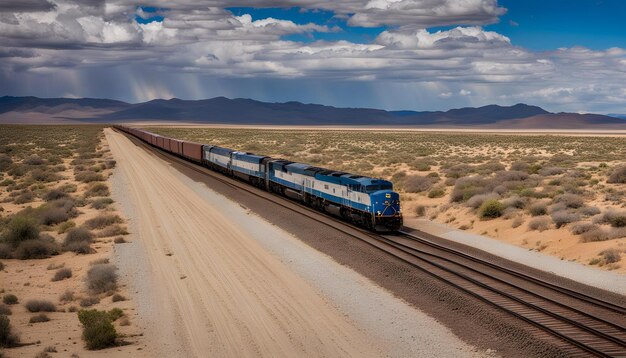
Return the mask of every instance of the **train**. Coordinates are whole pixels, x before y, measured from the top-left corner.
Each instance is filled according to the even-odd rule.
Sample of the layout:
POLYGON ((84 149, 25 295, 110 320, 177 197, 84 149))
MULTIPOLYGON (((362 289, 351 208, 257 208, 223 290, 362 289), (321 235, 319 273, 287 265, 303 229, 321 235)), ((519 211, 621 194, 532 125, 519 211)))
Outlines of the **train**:
POLYGON ((403 221, 399 194, 393 191, 393 183, 387 180, 348 173, 261 155, 205 144, 191 142, 163 136, 143 130, 115 124, 116 129, 131 135, 152 146, 191 162, 201 165, 215 171, 240 180, 269 192, 277 194, 304 204, 316 210, 341 218, 346 221, 376 232, 396 232, 402 227, 403 221))

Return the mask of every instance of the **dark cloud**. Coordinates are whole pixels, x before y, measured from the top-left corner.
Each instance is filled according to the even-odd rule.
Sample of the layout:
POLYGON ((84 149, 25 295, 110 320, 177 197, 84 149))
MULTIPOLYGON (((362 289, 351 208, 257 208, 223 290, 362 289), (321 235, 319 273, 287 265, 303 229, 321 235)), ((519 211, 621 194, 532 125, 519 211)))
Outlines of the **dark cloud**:
POLYGON ((55 9, 55 4, 52 3, 46 0, 2 0, 0 3, 0 12, 34 12, 49 11, 55 9))

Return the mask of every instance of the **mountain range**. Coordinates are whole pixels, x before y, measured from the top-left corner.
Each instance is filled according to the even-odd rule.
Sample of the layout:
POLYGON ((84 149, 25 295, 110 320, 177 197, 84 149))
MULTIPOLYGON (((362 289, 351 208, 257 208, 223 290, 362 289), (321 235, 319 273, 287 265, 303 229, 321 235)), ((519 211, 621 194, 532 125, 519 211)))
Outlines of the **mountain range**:
POLYGON ((449 128, 472 128, 476 127, 514 129, 626 129, 626 120, 617 116, 608 116, 596 114, 552 113, 536 106, 521 104, 510 106, 491 105, 475 108, 471 107, 441 111, 389 111, 367 108, 341 108, 316 104, 306 104, 298 102, 270 103, 241 98, 231 99, 220 97, 202 100, 160 99, 134 104, 109 99, 75 98, 49 98, 0 96, 0 123, 113 123, 136 122, 201 123, 244 125, 289 125, 387 126, 449 128))

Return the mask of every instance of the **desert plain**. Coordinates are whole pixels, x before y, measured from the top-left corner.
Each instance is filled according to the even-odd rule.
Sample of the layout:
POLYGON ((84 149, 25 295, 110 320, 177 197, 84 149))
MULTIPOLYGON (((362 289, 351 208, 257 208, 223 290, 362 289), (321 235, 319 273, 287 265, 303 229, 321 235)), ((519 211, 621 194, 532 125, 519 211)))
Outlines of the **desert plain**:
MULTIPOLYGON (((420 316, 404 302, 387 296, 362 279, 347 278, 351 292, 370 292, 371 300, 400 313, 438 333, 408 342, 390 334, 401 318, 392 314, 377 321, 376 331, 364 321, 371 313, 348 311, 355 306, 332 300, 320 284, 303 281, 281 254, 266 254, 256 241, 259 224, 244 225, 250 214, 231 202, 236 219, 220 216, 221 200, 111 129, 96 125, 24 126, 0 126, 0 279, 1 312, 13 346, 5 356, 151 356, 165 352, 172 356, 200 355, 207 351, 224 356, 246 351, 246 355, 296 355, 324 351, 328 355, 377 356, 394 346, 398 356, 422 353, 423 345, 444 355, 490 355, 465 344, 429 317, 420 316), (95 315, 109 334, 107 343, 86 339, 87 321, 80 311, 95 315), (251 328, 256 332, 276 332, 272 337, 250 333, 251 328)), ((373 130, 324 130, 150 126, 148 130, 168 136, 272 156, 353 173, 390 179, 401 196, 405 224, 419 229, 435 222, 599 269, 623 273, 626 250, 626 137, 616 134, 531 133, 527 134, 373 130)), ((262 237, 283 237, 270 224, 262 237)), ((329 268, 328 258, 318 258, 329 268)))

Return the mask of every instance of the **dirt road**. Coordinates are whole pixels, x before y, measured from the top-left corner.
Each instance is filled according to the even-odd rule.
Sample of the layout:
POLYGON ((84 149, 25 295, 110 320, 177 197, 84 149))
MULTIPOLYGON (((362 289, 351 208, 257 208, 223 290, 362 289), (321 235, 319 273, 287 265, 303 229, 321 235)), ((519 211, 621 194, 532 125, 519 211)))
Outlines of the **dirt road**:
POLYGON ((133 144, 122 135, 107 128, 105 133, 120 170, 127 179, 126 189, 136 217, 131 218, 137 230, 136 238, 145 247, 155 293, 154 302, 146 303, 159 306, 159 317, 147 317, 148 328, 159 333, 158 340, 180 355, 209 356, 379 356, 377 342, 373 342, 334 308, 312 287, 238 228, 237 222, 223 214, 219 208, 194 194, 193 190, 181 184, 175 171, 162 161, 133 144), (185 351, 171 347, 178 345, 173 340, 179 340, 185 351))

